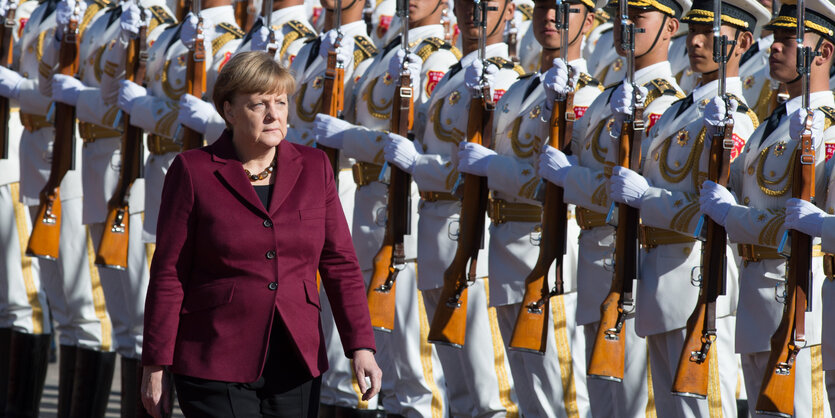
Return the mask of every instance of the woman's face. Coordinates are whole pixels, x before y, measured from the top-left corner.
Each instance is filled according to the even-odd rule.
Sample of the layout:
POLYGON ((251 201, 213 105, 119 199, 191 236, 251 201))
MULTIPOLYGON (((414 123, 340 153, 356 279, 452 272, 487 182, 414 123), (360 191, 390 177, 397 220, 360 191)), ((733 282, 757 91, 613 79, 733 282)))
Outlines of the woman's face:
POLYGON ((253 93, 255 94, 237 94, 232 101, 224 103, 224 112, 226 119, 232 127, 235 138, 244 143, 259 144, 266 148, 275 147, 287 136, 288 97, 286 93, 276 94, 253 93))

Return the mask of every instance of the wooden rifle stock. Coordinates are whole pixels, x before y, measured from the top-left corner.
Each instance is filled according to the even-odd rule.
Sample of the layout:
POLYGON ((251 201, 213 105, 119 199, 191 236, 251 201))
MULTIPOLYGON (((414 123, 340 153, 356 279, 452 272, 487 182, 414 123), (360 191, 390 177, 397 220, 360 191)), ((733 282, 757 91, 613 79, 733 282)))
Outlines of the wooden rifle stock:
MULTIPOLYGON (((566 248, 567 218, 567 206, 564 200, 564 189, 548 181, 545 185, 545 199, 543 204, 542 229, 538 258, 532 272, 525 278, 525 295, 517 318, 509 347, 513 349, 545 354, 548 330, 547 326, 550 309, 550 297, 563 294, 563 258, 566 248), (554 292, 550 290, 547 278, 550 267, 556 260, 556 278, 554 292)), ((550 122, 550 134, 549 145, 570 154, 570 134, 575 116, 573 110, 573 92, 570 92, 565 100, 555 100, 550 122)))
MULTIPOLYGON (((55 131, 50 174, 46 184, 40 194, 40 203, 36 218, 33 223, 33 229, 27 246, 27 255, 52 259, 57 259, 59 255, 59 247, 61 223, 61 215, 60 184, 68 171, 74 169, 75 147, 75 107, 55 101, 55 120, 54 125, 55 131)), ((75 15, 68 25, 62 39, 59 52, 59 73, 68 76, 74 76, 78 67, 78 21, 75 15)))
MULTIPOLYGON (((625 204, 618 204, 618 222, 616 230, 615 273, 609 292, 601 305, 601 319, 594 343, 587 373, 588 377, 621 382, 623 378, 625 357, 625 336, 623 328, 627 314, 631 312, 632 281, 637 278, 639 250, 638 236, 639 218, 639 210, 625 204)), ((617 164, 627 168, 637 169, 640 161, 641 145, 640 133, 643 129, 642 109, 637 108, 633 117, 634 123, 626 122, 622 125, 617 164), (635 123, 639 124, 640 128, 636 127, 635 123)))
MULTIPOLYGON (((344 108, 344 68, 337 63, 337 55, 335 49, 340 46, 335 45, 333 50, 328 52, 327 65, 325 73, 322 106, 321 112, 333 117, 340 117, 344 108)), ((317 143, 316 147, 324 151, 327 155, 333 171, 336 180, 338 183, 339 163, 339 150, 335 148, 325 146, 317 143)))
MULTIPOLYGON (((202 17, 198 26, 197 35, 194 41, 193 49, 189 53, 186 72, 186 92, 191 95, 201 99, 206 89, 205 46, 202 38, 204 33, 202 26, 202 17)), ((182 126, 183 130, 182 143, 183 151, 203 147, 203 138, 202 134, 186 126, 182 126)))
MULTIPOLYGON (((123 270, 127 269, 130 227, 128 194, 135 180, 141 176, 143 162, 143 133, 141 129, 130 124, 130 114, 124 114, 122 132, 120 176, 116 191, 108 203, 108 212, 99 246, 97 251, 95 264, 101 266, 123 270)), ((146 63, 145 50, 147 27, 142 26, 136 39, 131 39, 126 52, 126 79, 132 81, 141 83, 145 76, 146 63)))
MULTIPOLYGON (((398 273, 406 267, 405 259, 404 236, 409 234, 411 206, 410 205, 411 175, 390 164, 390 182, 388 186, 387 216, 382 246, 374 258, 373 270, 367 295, 372 326, 379 330, 391 332, 394 328, 396 280, 398 273)), ((406 137, 413 124, 413 93, 410 76, 401 75, 392 103, 391 131, 406 137)))
POLYGON ((241 29, 245 32, 249 32, 254 23, 255 18, 257 18, 257 10, 255 7, 254 0, 239 0, 234 3, 235 19, 241 29))
MULTIPOLYGON (((463 193, 456 252, 452 262, 444 274, 444 281, 439 304, 435 311, 428 336, 430 342, 450 345, 460 347, 464 345, 466 336, 467 318, 468 286, 476 280, 477 261, 478 253, 483 245, 485 217, 488 199, 487 178, 465 173, 463 183, 463 193)), ((489 97, 473 97, 470 102, 467 133, 468 142, 490 147, 490 141, 485 134, 485 129, 492 129, 491 117, 492 104, 489 97)))
MULTIPOLYGON (((789 417, 794 415, 795 370, 795 360, 798 353, 805 343, 805 314, 807 306, 807 297, 812 274, 812 237, 796 230, 790 230, 791 242, 791 252, 788 262, 786 286, 785 309, 779 325, 771 339, 771 352, 756 405, 756 413, 789 417)), ((815 177, 815 151, 811 136, 808 132, 802 136, 795 158, 792 191, 793 197, 809 201, 814 197, 815 177)))
MULTIPOLYGON (((701 274, 701 288, 696 307, 687 322, 685 340, 679 360, 671 391, 674 395, 707 399, 711 358, 716 350, 709 350, 716 337, 716 302, 719 295, 724 294, 727 263, 726 253, 727 237, 724 227, 705 216, 706 239, 703 243, 701 274)), ((713 136, 710 147, 708 167, 708 179, 725 187, 728 183, 729 177, 730 153, 733 147, 733 122, 725 124, 722 134, 713 136)), ((712 372, 719 373, 719 369, 712 372)))
MULTIPOLYGON (((2 30, 0 30, 0 65, 8 68, 12 68, 13 52, 13 32, 16 8, 10 7, 7 11, 4 20, 2 30)), ((0 97, 0 121, 3 125, 0 129, 0 159, 5 159, 9 158, 9 131, 10 109, 10 100, 6 97, 0 97)))

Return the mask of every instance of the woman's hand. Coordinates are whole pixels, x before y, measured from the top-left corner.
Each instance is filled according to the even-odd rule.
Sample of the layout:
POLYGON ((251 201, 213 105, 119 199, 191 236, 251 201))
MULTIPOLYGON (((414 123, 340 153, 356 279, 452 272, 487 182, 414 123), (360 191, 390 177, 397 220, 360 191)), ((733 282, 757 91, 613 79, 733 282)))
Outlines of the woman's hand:
POLYGON ((163 366, 144 366, 141 388, 142 403, 149 414, 155 418, 159 418, 171 411, 170 386, 170 376, 164 371, 163 366))
POLYGON ((363 394, 362 399, 366 401, 371 399, 379 393, 381 386, 382 371, 377 364, 373 352, 365 349, 359 349, 354 351, 352 364, 359 388, 363 394), (369 388, 367 385, 365 377, 370 379, 371 385, 369 388))

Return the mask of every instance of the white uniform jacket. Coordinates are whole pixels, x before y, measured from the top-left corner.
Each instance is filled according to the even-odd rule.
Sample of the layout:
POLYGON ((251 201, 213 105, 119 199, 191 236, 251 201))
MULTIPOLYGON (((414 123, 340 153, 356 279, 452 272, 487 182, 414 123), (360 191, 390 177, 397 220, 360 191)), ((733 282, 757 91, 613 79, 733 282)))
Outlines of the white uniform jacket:
MULTIPOLYGON (((306 17, 305 5, 297 5, 283 8, 272 12, 271 19, 271 26, 275 33, 278 50, 278 59, 285 67, 289 67, 306 42, 316 37, 316 31, 306 17)), ((236 52, 251 51, 251 40, 252 34, 259 30, 263 23, 259 17, 255 22, 236 52)))

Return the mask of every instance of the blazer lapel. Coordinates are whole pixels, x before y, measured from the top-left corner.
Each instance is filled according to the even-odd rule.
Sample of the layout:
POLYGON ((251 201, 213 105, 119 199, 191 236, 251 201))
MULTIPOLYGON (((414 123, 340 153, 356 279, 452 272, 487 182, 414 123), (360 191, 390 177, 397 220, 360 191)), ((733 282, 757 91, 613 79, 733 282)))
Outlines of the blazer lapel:
POLYGON ((278 146, 278 155, 276 169, 276 179, 270 203, 270 215, 274 215, 286 199, 294 187, 302 171, 301 156, 299 152, 295 149, 295 145, 289 142, 285 138, 278 146))
POLYGON ((212 157, 214 161, 225 164, 215 171, 217 174, 230 190, 234 194, 250 205, 251 209, 266 216, 267 212, 257 195, 253 187, 245 175, 242 165, 236 158, 230 134, 226 131, 212 146, 212 157))

